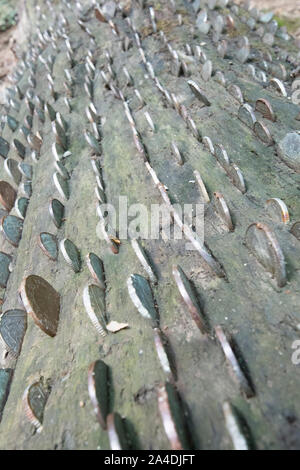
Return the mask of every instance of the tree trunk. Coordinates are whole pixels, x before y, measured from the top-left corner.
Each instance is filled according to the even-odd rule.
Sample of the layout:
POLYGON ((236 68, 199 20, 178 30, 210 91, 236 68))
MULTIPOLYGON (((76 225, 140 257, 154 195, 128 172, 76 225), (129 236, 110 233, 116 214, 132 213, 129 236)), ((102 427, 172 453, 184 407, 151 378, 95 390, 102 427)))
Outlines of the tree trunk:
MULTIPOLYGON (((121 415, 126 447, 137 449, 231 449, 238 446, 225 418, 229 403, 249 449, 295 449, 300 447, 299 396, 300 380, 296 363, 300 319, 299 266, 300 252, 299 227, 292 225, 300 219, 299 188, 299 107, 291 86, 296 77, 299 54, 293 42, 282 30, 272 32, 272 23, 230 2, 219 2, 226 6, 209 5, 207 23, 196 17, 201 7, 181 0, 154 2, 121 1, 115 12, 113 2, 100 6, 90 2, 29 1, 24 12, 28 33, 13 81, 3 113, 19 121, 16 130, 3 118, 1 135, 10 145, 7 155, 4 148, 0 178, 14 187, 18 197, 28 197, 29 201, 19 243, 15 248, 2 232, 1 251, 12 256, 12 271, 3 292, 2 314, 14 308, 28 311, 27 328, 20 353, 15 358, 6 341, 1 356, 0 405, 3 411, 0 429, 0 449, 114 449, 107 430, 100 427, 89 396, 88 371, 93 361, 102 360, 109 368, 95 388, 105 402, 101 409, 106 424, 107 412, 121 415), (134 244, 119 232, 101 239, 101 213, 96 209, 103 200, 115 207, 119 218, 120 197, 126 197, 131 222, 143 209, 149 215, 154 206, 167 201, 167 213, 172 215, 171 235, 175 227, 182 236, 178 241, 169 236, 163 222, 158 240, 150 236, 140 242, 150 263, 143 267, 134 244), (127 322, 128 328, 101 336, 89 317, 82 297, 86 285, 100 283, 94 280, 85 258, 93 252, 104 262, 105 290, 100 289, 107 320, 99 320, 105 332, 108 321, 127 322), (42 277, 61 295, 58 328, 51 337, 32 319, 38 310, 44 319, 54 307, 52 297, 39 299, 38 307, 27 306, 23 287, 31 274, 42 277), (75 273, 60 247, 57 261, 48 258, 37 240, 43 231, 54 235, 59 243, 67 238, 76 245, 81 257, 81 269, 75 273), (194 237, 195 216, 182 226, 173 211, 174 204, 204 207, 205 245, 194 237), (26 189, 30 176, 12 179, 6 170, 4 158, 33 166, 32 195, 26 189), (38 381, 46 396, 44 404, 40 395, 31 407, 37 421, 27 419, 25 403, 29 386, 38 381), (55 197, 64 205, 63 221, 57 229, 48 207, 55 197), (223 332, 230 343, 241 370, 233 370, 222 349, 223 332), (166 396, 170 399, 171 414, 175 424, 175 438, 166 433, 162 406, 168 407, 166 396), (171 366, 160 362, 156 347, 162 332, 171 366), (62 166, 55 167, 54 141, 66 147, 56 157, 62 166), (12 144, 15 138, 25 146, 25 159, 20 158, 22 151, 12 144), (275 199, 280 198, 288 208, 290 219, 275 199), (292 132, 294 153, 284 137, 292 132), (103 184, 96 196, 96 171, 103 184), (274 77, 283 81, 287 96, 278 87, 274 77), (52 176, 59 171, 66 177, 64 167, 71 179, 52 176), (200 173, 208 194, 198 185, 200 173), (267 99, 277 120, 265 102, 256 103, 258 99, 267 99), (141 298, 141 287, 152 291, 141 298), (231 214, 224 212, 224 200, 231 214)), ((15 322, 11 323, 11 336, 16 337, 15 322)), ((14 206, 8 214, 19 216, 14 206)), ((6 206, 1 215, 8 215, 6 206)))

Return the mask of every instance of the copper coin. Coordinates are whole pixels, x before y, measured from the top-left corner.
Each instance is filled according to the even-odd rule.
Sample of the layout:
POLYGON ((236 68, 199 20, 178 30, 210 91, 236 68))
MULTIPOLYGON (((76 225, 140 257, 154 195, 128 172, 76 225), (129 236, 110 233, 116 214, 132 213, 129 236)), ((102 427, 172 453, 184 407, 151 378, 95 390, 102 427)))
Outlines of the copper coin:
POLYGON ((40 277, 35 275, 30 275, 23 280, 20 288, 20 292, 23 303, 27 313, 31 315, 35 323, 48 335, 52 337, 56 335, 58 326, 60 309, 60 295, 47 281, 40 277))
POLYGON ((3 206, 8 212, 13 208, 15 202, 16 196, 16 192, 12 186, 8 183, 5 181, 0 181, 0 202, 3 206))

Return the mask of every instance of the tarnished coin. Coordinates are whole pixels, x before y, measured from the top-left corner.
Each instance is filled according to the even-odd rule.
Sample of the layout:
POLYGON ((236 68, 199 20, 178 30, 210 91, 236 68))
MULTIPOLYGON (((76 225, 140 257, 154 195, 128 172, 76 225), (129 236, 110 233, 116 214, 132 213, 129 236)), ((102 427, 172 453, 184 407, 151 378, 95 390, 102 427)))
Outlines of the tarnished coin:
POLYGON ((280 94, 284 97, 287 97, 287 93, 284 85, 282 81, 277 78, 271 78, 269 84, 270 82, 270 86, 271 86, 280 94))
POLYGON ((270 146, 274 144, 274 142, 269 130, 265 124, 261 121, 256 121, 253 128, 255 135, 263 142, 268 146, 270 146))
POLYGON ((263 115, 263 117, 274 122, 276 121, 276 117, 274 113, 271 104, 265 99, 261 98, 257 100, 255 106, 255 110, 263 115))
POLYGON ((4 216, 1 220, 1 229, 4 235, 8 242, 12 244, 15 248, 16 247, 18 246, 22 236, 23 225, 23 221, 21 218, 11 215, 6 215, 8 216, 4 216))
POLYGON ((25 197, 20 197, 15 201, 15 205, 14 207, 17 213, 18 217, 22 218, 23 219, 25 218, 29 202, 29 199, 25 197))
POLYGON ((206 149, 209 150, 210 153, 214 155, 215 151, 214 146, 210 137, 206 136, 204 136, 202 140, 202 142, 206 149))
POLYGON ((56 336, 59 321, 60 307, 60 295, 48 282, 39 276, 35 275, 31 275, 23 279, 20 288, 20 294, 27 313, 31 315, 36 325, 40 327, 43 332, 52 337, 56 336))
POLYGON ((213 69, 213 65, 211 60, 207 60, 204 64, 201 71, 201 76, 204 81, 209 81, 212 75, 213 69))
POLYGON ((192 80, 188 80, 188 83, 191 89, 194 94, 204 105, 209 106, 210 106, 211 103, 210 102, 207 98, 204 93, 196 82, 192 80))
POLYGON ((61 146, 64 150, 67 150, 68 148, 68 140, 65 131, 58 122, 57 120, 56 120, 52 122, 52 128, 53 132, 55 135, 56 139, 56 143, 61 146))
POLYGON ((173 266, 172 272, 178 289, 192 317, 202 334, 205 335, 207 332, 207 328, 200 308, 199 303, 194 290, 189 280, 186 276, 181 267, 177 265, 178 266, 173 266))
POLYGON ((1 421, 3 410, 7 400, 14 371, 13 369, 0 369, 0 421, 1 421))
POLYGON ((27 387, 24 393, 23 398, 23 402, 26 416, 30 423, 34 425, 38 432, 41 432, 45 407, 50 393, 49 387, 45 386, 42 379, 41 380, 33 383, 27 387))
POLYGON ((95 254, 93 253, 89 253, 86 257, 86 262, 90 272, 94 280, 98 283, 100 287, 104 290, 106 289, 104 268, 102 260, 95 254))
POLYGON ((290 232, 300 241, 300 221, 296 221, 298 222, 295 222, 291 228, 290 232))
POLYGON ((106 419, 109 412, 109 369, 107 365, 101 360, 97 360, 90 365, 88 371, 88 388, 89 394, 96 417, 101 426, 105 430, 106 428, 106 419))
POLYGON ((158 358, 162 368, 165 374, 171 379, 173 373, 166 346, 166 342, 165 338, 160 329, 156 328, 153 329, 154 337, 154 342, 158 358))
POLYGON ((66 238, 60 242, 59 246, 62 253, 67 263, 71 266, 75 273, 76 273, 80 272, 81 268, 81 260, 80 253, 78 249, 74 243, 70 240, 66 238))
POLYGON ((156 309, 152 292, 148 281, 144 277, 137 274, 132 274, 127 281, 128 292, 133 303, 139 312, 143 317, 151 320, 156 325, 158 322, 158 313, 156 309))
POLYGON ((83 303, 87 313, 92 323, 96 329, 99 334, 104 337, 107 335, 106 325, 107 323, 105 303, 105 293, 103 289, 97 285, 92 284, 85 287, 83 293, 83 303))
POLYGON ((241 171, 237 165, 233 163, 231 163, 229 167, 226 170, 226 171, 228 175, 235 187, 241 191, 243 193, 247 192, 246 191, 246 186, 243 175, 241 171))
POLYGON ((150 264, 147 256, 143 248, 140 243, 137 239, 133 239, 131 242, 132 247, 143 267, 147 273, 148 277, 149 277, 150 281, 156 282, 156 277, 152 268, 150 264))
POLYGON ((67 180, 71 178, 70 177, 68 170, 65 167, 60 161, 56 161, 54 165, 57 172, 61 175, 63 179, 67 180))
POLYGON ((62 177, 60 173, 56 172, 53 175, 53 180, 56 187, 61 197, 66 201, 69 199, 70 195, 70 190, 68 180, 66 180, 62 177))
POLYGON ((10 271, 10 266, 12 261, 12 257, 4 252, 0 252, 0 287, 5 288, 6 288, 7 283, 11 270, 10 271))
POLYGON ((232 220, 228 206, 222 194, 218 192, 214 192, 215 203, 215 207, 217 212, 230 231, 234 231, 234 227, 232 221, 232 220))
POLYGON ((254 112, 253 108, 247 103, 245 104, 243 104, 239 109, 238 114, 238 118, 245 124, 250 128, 253 129, 253 127, 256 121, 257 121, 254 112))
POLYGON ((64 215, 64 206, 60 201, 56 199, 52 199, 50 202, 49 208, 50 216, 51 216, 53 221, 57 228, 61 228, 60 227, 63 221, 64 215))
POLYGON ((201 197, 205 204, 210 202, 210 198, 206 189, 206 187, 198 170, 194 170, 194 174, 200 189, 201 197))
POLYGON ((4 138, 0 137, 0 155, 5 159, 6 159, 10 148, 10 146, 9 144, 4 138))
POLYGON ((273 232, 269 228, 268 226, 262 223, 252 223, 248 228, 246 232, 245 241, 246 245, 251 252, 255 255, 257 259, 264 267, 276 280, 278 287, 282 287, 286 284, 287 280, 286 276, 285 259, 279 244, 273 232))
POLYGON ((42 139, 36 135, 30 133, 27 137, 27 141, 30 145, 32 149, 39 153, 41 149, 41 147, 43 143, 42 139))
POLYGON ((284 163, 297 172, 300 173, 300 137, 299 133, 295 132, 288 132, 284 137, 277 145, 277 151, 279 156, 284 163))
POLYGON ((16 119, 9 115, 6 116, 6 121, 9 128, 14 132, 16 131, 19 125, 19 123, 16 119))
POLYGON ((20 184, 20 190, 29 198, 31 197, 32 193, 32 185, 30 181, 25 181, 20 184))
POLYGON ((18 165, 18 167, 21 173, 27 180, 31 181, 32 179, 33 174, 33 170, 32 165, 28 164, 29 163, 20 162, 18 165))
POLYGON ((26 152, 26 147, 17 139, 13 139, 13 146, 17 152, 20 158, 23 159, 25 158, 26 152))
POLYGON ((56 261, 58 257, 58 247, 57 238, 53 235, 51 233, 43 232, 39 234, 38 241, 40 247, 45 254, 52 260, 56 261))
POLYGON ((12 158, 6 158, 8 159, 4 160, 4 169, 10 178, 14 179, 13 180, 16 184, 18 186, 22 178, 22 176, 21 174, 18 166, 19 164, 17 161, 12 158))
POLYGON ((0 181, 0 203, 4 208, 6 210, 9 212, 13 208, 17 194, 13 187, 8 183, 5 181, 0 181))
POLYGON ((229 402, 223 402, 223 411, 225 420, 225 424, 232 441, 234 449, 239 451, 244 450, 248 450, 249 448, 246 437, 245 437, 239 417, 237 416, 229 402))
POLYGON ((27 315, 24 310, 16 309, 8 310, 1 315, 0 324, 0 332, 2 340, 3 340, 8 351, 12 353, 14 357, 18 357, 21 350, 22 345, 27 326, 27 315))
POLYGON ((245 103, 244 102, 244 100, 242 92, 240 88, 236 85, 231 83, 231 84, 228 85, 227 90, 236 100, 237 101, 241 104, 245 103))
POLYGON ((223 72, 219 71, 216 72, 214 77, 216 81, 220 84, 225 87, 226 85, 226 80, 224 75, 223 72))
POLYGON ((284 223, 285 224, 289 223, 290 220, 289 213, 288 209, 285 203, 281 199, 277 198, 271 198, 266 201, 266 206, 271 217, 276 220, 284 223))
POLYGON ((101 155, 102 153, 101 147, 98 141, 90 132, 86 131, 84 133, 85 138, 87 142, 95 153, 97 154, 95 155, 101 155))
POLYGON ((227 152, 222 144, 215 144, 214 149, 214 154, 216 158, 221 165, 221 166, 225 168, 225 169, 229 167, 230 163, 230 160, 228 155, 227 152))
POLYGON ((171 445, 172 450, 182 450, 190 448, 187 435, 186 426, 184 419, 184 414, 176 391, 173 385, 167 382, 163 385, 160 385, 158 389, 158 406, 165 432, 171 445))
POLYGON ((230 365, 234 380, 236 381, 239 387, 241 392, 248 398, 254 397, 254 392, 245 375, 241 368, 239 363, 229 341, 228 340, 221 326, 216 326, 215 329, 216 336, 219 341, 229 365, 230 365))
POLYGON ((126 433, 122 419, 118 413, 112 413, 107 416, 107 429, 110 446, 111 450, 124 450, 128 449, 128 441, 126 433))

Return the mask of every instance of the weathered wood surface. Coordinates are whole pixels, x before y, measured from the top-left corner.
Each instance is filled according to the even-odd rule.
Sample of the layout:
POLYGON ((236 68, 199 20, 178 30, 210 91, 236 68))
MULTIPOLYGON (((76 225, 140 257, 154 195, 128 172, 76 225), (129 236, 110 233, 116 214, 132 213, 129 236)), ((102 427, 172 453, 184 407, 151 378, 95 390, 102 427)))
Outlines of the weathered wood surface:
MULTIPOLYGON (((150 210, 152 204, 162 204, 162 198, 133 142, 132 132, 122 104, 104 84, 99 70, 107 70, 106 50, 110 52, 116 84, 122 89, 147 152, 150 164, 165 186, 173 203, 190 204, 199 200, 199 192, 193 171, 199 170, 211 199, 205 210, 205 242, 226 273, 225 279, 215 275, 196 251, 185 251, 186 241, 145 240, 143 244, 159 280, 151 285, 160 318, 160 327, 168 339, 176 369, 175 384, 181 399, 190 438, 190 449, 232 449, 232 442, 226 429, 222 406, 228 400, 246 422, 249 445, 260 449, 294 449, 300 447, 299 368, 291 362, 292 344, 299 336, 299 278, 300 242, 288 230, 300 218, 299 174, 283 163, 276 152, 276 145, 266 146, 238 117, 239 104, 214 75, 206 82, 201 77, 202 63, 194 56, 187 56, 186 61, 190 75, 178 77, 171 73, 171 54, 159 35, 163 30, 173 49, 186 53, 185 44, 200 45, 216 71, 222 71, 227 82, 240 86, 245 102, 254 107, 258 97, 270 101, 277 118, 276 122, 263 120, 277 144, 289 132, 299 130, 299 107, 270 87, 248 76, 248 63, 241 64, 230 54, 237 38, 247 35, 251 43, 252 63, 259 68, 259 51, 270 52, 275 64, 282 50, 288 50, 289 63, 280 58, 287 70, 286 89, 290 98, 293 79, 290 75, 300 57, 292 42, 275 37, 277 47, 267 46, 240 18, 249 18, 249 12, 241 8, 237 17, 228 7, 217 10, 224 16, 232 14, 236 27, 225 34, 231 46, 228 58, 220 58, 211 33, 204 35, 195 27, 196 16, 192 5, 185 2, 154 2, 158 33, 153 33, 148 6, 126 1, 113 18, 119 34, 114 36, 110 24, 97 21, 94 15, 94 4, 82 1, 88 33, 77 22, 83 12, 76 6, 68 9, 68 2, 28 2, 26 10, 30 33, 19 68, 18 85, 23 93, 32 88, 28 83, 30 69, 35 65, 33 93, 47 101, 67 121, 70 156, 65 159, 65 166, 71 175, 69 200, 62 200, 53 182, 54 160, 51 147, 55 139, 48 115, 44 124, 34 115, 32 133, 41 132, 43 141, 38 162, 32 161, 30 146, 18 130, 13 133, 5 123, 1 136, 11 143, 17 137, 26 147, 25 161, 33 165, 32 191, 19 246, 15 249, 0 235, 0 250, 13 256, 13 269, 3 294, 2 312, 21 307, 18 291, 24 277, 34 273, 45 279, 62 295, 58 333, 52 339, 39 329, 30 316, 21 352, 17 360, 10 355, 1 358, 1 369, 14 368, 14 375, 0 426, 0 449, 109 449, 108 436, 96 420, 88 392, 88 368, 92 362, 101 359, 110 367, 110 409, 123 417, 131 448, 138 449, 168 449, 171 445, 165 434, 158 408, 157 389, 167 378, 157 358, 151 324, 139 314, 128 295, 127 278, 134 273, 147 277, 128 239, 122 241, 118 254, 113 254, 106 243, 97 237, 96 228, 98 223, 95 174, 90 163, 92 152, 84 137, 85 128, 93 131, 84 111, 90 100, 84 88, 87 51, 92 50, 96 68, 93 102, 101 118, 101 164, 107 202, 118 206, 120 196, 128 196, 128 204, 142 203, 150 210), (214 157, 187 127, 183 119, 165 99, 146 69, 126 17, 130 17, 140 37, 141 45, 159 80, 188 110, 202 136, 209 136, 214 144, 223 144, 230 158, 242 171, 246 185, 245 194, 238 190, 214 157), (92 251, 103 260, 106 282, 106 307, 110 320, 129 323, 129 328, 102 338, 96 331, 86 313, 82 300, 83 288, 93 280, 84 259, 92 251), (254 222, 266 223, 275 233, 286 260, 287 284, 280 288, 244 244, 247 227, 254 222), (252 398, 244 398, 232 376, 213 330, 219 324, 235 343, 237 358, 243 363, 255 393, 252 398), (69 237, 81 251, 82 269, 76 274, 60 254, 57 261, 50 260, 38 246, 40 232, 51 232, 60 241, 69 237), (173 265, 180 265, 196 289, 203 314, 207 321, 209 333, 204 338, 183 303, 172 273, 173 265), (25 416, 22 398, 26 387, 41 379, 52 388, 45 407, 42 432, 36 432, 25 416), (271 197, 282 198, 289 210, 291 222, 286 225, 271 218, 264 205, 271 197), (229 207, 234 226, 231 233, 214 211, 214 192, 221 192, 229 207), (65 219, 60 229, 55 227, 47 208, 53 196, 65 204, 65 219), (48 86, 47 71, 39 56, 47 59, 50 53, 55 57, 52 73, 57 100, 52 99, 48 86), (69 68, 74 81, 70 113, 65 104, 64 71, 69 68), (186 82, 195 79, 212 105, 203 107, 186 82), (74 50, 74 66, 70 68, 59 11, 67 18, 65 31, 74 50), (177 143, 185 163, 179 166, 171 150, 172 141, 177 143), (38 26, 42 33, 51 26, 53 38, 42 43, 36 32, 38 26), (140 110, 133 89, 138 89, 146 103, 140 110), (121 38, 131 38, 131 47, 125 52, 120 47, 121 38), (134 86, 125 85, 124 65, 133 79, 134 86), (143 114, 149 112, 155 126, 154 133, 143 114), (178 24, 178 13, 182 16, 182 25, 178 24)), ((21 104, 18 112, 10 105, 6 111, 23 125, 29 112, 24 99, 15 98, 21 104)), ((1 163, 0 178, 15 186, 1 163)), ((8 157, 21 161, 11 144, 8 157)))

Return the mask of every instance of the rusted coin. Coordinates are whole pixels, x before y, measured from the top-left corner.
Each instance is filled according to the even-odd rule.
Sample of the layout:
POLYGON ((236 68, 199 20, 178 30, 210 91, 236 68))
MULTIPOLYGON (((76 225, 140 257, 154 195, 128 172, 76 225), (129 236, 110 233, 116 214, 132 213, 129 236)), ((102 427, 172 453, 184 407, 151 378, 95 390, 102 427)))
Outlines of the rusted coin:
POLYGON ((83 293, 83 303, 87 313, 92 323, 96 329, 99 334, 104 337, 107 335, 106 325, 107 323, 105 303, 105 293, 103 289, 97 285, 92 284, 85 287, 83 293))
POLYGON ((222 194, 218 192, 214 193, 215 200, 215 204, 216 210, 219 215, 222 219, 230 231, 234 231, 234 227, 232 221, 232 220, 228 206, 222 194))
POLYGON ((172 384, 167 382, 158 388, 158 406, 165 432, 171 445, 172 450, 180 450, 189 449, 188 439, 186 429, 186 425, 184 420, 180 402, 176 391, 172 384))
POLYGON ((100 287, 104 290, 106 289, 104 268, 102 260, 95 254, 93 253, 89 253, 86 257, 86 262, 90 272, 94 280, 98 283, 100 287))
POLYGON ((80 272, 81 268, 81 260, 80 253, 78 249, 74 243, 70 240, 66 238, 60 242, 59 246, 62 253, 67 263, 71 266, 75 273, 76 273, 80 272))
POLYGON ((183 271, 179 265, 173 267, 172 272, 178 289, 192 317, 202 334, 205 335, 207 332, 207 328, 203 319, 203 316, 194 290, 192 287, 190 282, 183 271))
POLYGON ((97 360, 90 365, 88 371, 88 388, 89 394, 96 417, 101 426, 105 430, 106 428, 106 419, 109 412, 109 369, 107 365, 101 360, 97 360))
POLYGON ((43 232, 39 234, 38 241, 40 247, 45 254, 52 260, 56 261, 58 256, 58 247, 57 238, 53 235, 51 233, 43 232))
POLYGON ((22 345, 27 326, 27 315, 24 310, 16 309, 8 310, 2 314, 0 322, 0 332, 2 340, 3 340, 8 351, 12 353, 14 357, 18 357, 21 350, 22 345))
POLYGON ((60 305, 60 295, 48 282, 39 276, 35 275, 30 275, 23 279, 20 288, 20 294, 27 313, 31 315, 36 325, 40 327, 43 332, 52 337, 56 336, 59 321, 60 305))
POLYGON ((9 212, 13 208, 16 198, 17 195, 15 190, 14 189, 10 184, 5 181, 0 181, 0 202, 4 208, 5 209, 9 212))
POLYGON ((15 248, 16 247, 18 246, 22 236, 23 225, 23 221, 21 218, 11 215, 6 215, 8 216, 4 216, 1 220, 1 229, 4 235, 8 242, 12 244, 15 248))
POLYGON ((128 449, 128 442, 127 438, 126 433, 122 419, 118 413, 112 413, 107 416, 107 429, 111 450, 124 450, 128 449))
POLYGON ((30 423, 34 425, 37 430, 37 432, 41 432, 45 407, 50 393, 49 387, 45 386, 42 379, 41 380, 33 383, 27 387, 24 393, 23 398, 23 402, 26 416, 30 423))
POLYGON ((132 274, 127 281, 128 292, 133 303, 139 312, 143 317, 151 320, 156 325, 158 322, 158 313, 156 309, 152 292, 148 281, 144 277, 137 274, 132 274))
POLYGON ((219 341, 222 348, 225 356, 230 366, 233 377, 237 383, 239 387, 241 392, 248 398, 254 397, 254 392, 241 368, 239 363, 233 350, 221 326, 216 326, 215 329, 216 336, 219 341))
POLYGON ((255 255, 257 259, 264 267, 276 280, 278 287, 283 287, 287 281, 284 255, 274 234, 266 224, 260 223, 252 223, 248 228, 246 232, 245 243, 249 250, 255 255))
POLYGON ((276 117, 274 113, 271 104, 265 99, 261 98, 256 101, 255 110, 263 115, 263 117, 274 122, 276 121, 276 117))

